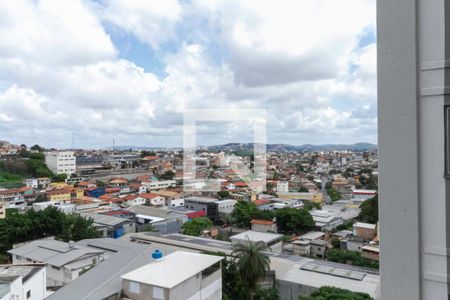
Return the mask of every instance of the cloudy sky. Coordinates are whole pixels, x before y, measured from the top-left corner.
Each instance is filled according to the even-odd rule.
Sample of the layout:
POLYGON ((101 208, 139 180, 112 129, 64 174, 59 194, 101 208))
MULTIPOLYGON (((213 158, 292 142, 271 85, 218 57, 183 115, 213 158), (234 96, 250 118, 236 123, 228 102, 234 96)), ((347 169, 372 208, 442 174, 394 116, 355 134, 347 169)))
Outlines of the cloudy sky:
MULTIPOLYGON (((304 144, 376 142, 376 80, 375 1, 357 0, 294 0, 290 1, 240 0, 102 0, 98 1, 66 0, 0 0, 0 140, 65 148, 71 147, 73 131, 77 147, 105 147, 111 145, 114 137, 117 145, 164 146, 182 146, 183 112, 186 108, 242 109, 267 109, 267 142, 272 143, 304 144)), ((231 142, 252 142, 252 128, 247 119, 240 122, 208 122, 199 124, 198 141, 203 145, 231 142)))

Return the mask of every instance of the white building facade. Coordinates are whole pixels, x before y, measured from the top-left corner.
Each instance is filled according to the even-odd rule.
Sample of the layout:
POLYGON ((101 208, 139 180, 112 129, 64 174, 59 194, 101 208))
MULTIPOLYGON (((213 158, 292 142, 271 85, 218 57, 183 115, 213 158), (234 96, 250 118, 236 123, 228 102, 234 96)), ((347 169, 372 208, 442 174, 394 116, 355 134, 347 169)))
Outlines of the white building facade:
POLYGON ((53 173, 58 174, 66 174, 69 176, 76 172, 76 162, 75 157, 73 151, 54 151, 50 152, 45 152, 45 162, 47 166, 53 173))

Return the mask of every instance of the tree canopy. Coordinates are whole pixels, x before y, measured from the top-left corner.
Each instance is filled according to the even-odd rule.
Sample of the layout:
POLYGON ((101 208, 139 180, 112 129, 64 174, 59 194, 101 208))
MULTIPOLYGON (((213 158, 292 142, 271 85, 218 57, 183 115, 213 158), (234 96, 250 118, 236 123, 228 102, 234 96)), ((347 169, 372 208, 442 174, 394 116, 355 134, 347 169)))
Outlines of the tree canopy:
POLYGON ((362 222, 370 223, 375 225, 378 221, 378 194, 373 197, 363 202, 360 206, 361 211, 357 219, 362 222))
POLYGON ((76 214, 66 214, 53 207, 49 207, 42 211, 28 210, 23 214, 19 214, 18 211, 8 211, 5 218, 0 220, 0 253, 6 253, 6 251, 12 248, 13 244, 19 243, 31 240, 54 236, 55 238, 67 241, 71 240, 76 241, 82 239, 99 237, 99 233, 93 225, 93 220, 85 218, 76 214))
POLYGON ((311 215, 307 209, 282 208, 275 211, 275 216, 277 221, 278 231, 285 234, 288 233, 297 233, 308 230, 313 228, 315 223, 311 215))
POLYGON ((371 300, 374 299, 367 294, 358 292, 353 292, 349 290, 334 287, 326 286, 322 286, 319 290, 312 293, 311 296, 307 297, 300 296, 298 300, 338 300, 336 299, 343 300, 371 300))
POLYGON ((169 170, 167 171, 161 175, 160 175, 159 179, 162 180, 172 180, 174 178, 175 174, 173 171, 169 170))
POLYGON ((224 199, 229 197, 230 195, 231 194, 227 191, 219 191, 218 193, 217 191, 217 195, 220 199, 224 199))
POLYGON ((183 234, 194 236, 200 236, 203 230, 204 230, 213 226, 213 223, 209 218, 205 217, 199 217, 185 223, 182 225, 183 234))
POLYGON ((296 233, 305 231, 314 228, 314 222, 312 217, 308 210, 304 209, 288 208, 277 209, 273 211, 265 210, 259 210, 253 202, 238 201, 235 205, 232 215, 232 219, 234 224, 240 227, 249 227, 251 219, 264 219, 271 220, 276 218, 279 233, 296 233))

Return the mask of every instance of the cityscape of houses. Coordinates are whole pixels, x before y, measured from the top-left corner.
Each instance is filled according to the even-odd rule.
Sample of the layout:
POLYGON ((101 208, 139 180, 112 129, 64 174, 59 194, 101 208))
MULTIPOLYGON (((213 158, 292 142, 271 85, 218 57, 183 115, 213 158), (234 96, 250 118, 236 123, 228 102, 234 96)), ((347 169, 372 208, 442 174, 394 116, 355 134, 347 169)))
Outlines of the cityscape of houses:
POLYGON ((311 151, 268 151, 266 157, 266 185, 261 187, 237 175, 235 171, 239 164, 252 169, 254 156, 245 151, 200 149, 195 153, 195 180, 217 180, 221 190, 184 188, 192 175, 184 173, 182 149, 150 150, 68 150, 44 149, 39 146, 14 145, 2 140, 0 146, 0 234, 9 218, 18 218, 32 211, 38 213, 53 210, 68 216, 77 216, 90 222, 97 236, 65 241, 49 234, 15 244, 0 256, 4 263, 0 267, 0 299, 220 299, 228 293, 224 266, 236 256, 236 249, 249 244, 259 248, 270 261, 264 277, 259 279, 258 286, 275 290, 281 300, 309 296, 324 286, 365 294, 374 299, 379 299, 379 283, 378 262, 380 253, 377 206, 378 164, 376 149, 311 151))

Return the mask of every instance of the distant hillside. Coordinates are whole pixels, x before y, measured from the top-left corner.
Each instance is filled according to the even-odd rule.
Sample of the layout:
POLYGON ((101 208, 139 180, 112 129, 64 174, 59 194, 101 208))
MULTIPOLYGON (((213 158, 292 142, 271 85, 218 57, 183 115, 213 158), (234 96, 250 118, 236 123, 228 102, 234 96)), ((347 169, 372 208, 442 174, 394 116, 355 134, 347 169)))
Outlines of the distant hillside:
MULTIPOLYGON (((314 145, 308 144, 296 146, 295 145, 279 144, 267 144, 267 152, 289 152, 324 151, 342 151, 346 150, 359 152, 377 149, 377 145, 372 144, 368 143, 356 143, 354 144, 334 144, 314 145)), ((216 145, 207 147, 207 150, 212 151, 253 151, 253 143, 229 143, 222 145, 216 145)))
MULTIPOLYGON (((342 151, 346 150, 359 152, 377 149, 377 145, 366 143, 356 143, 354 144, 332 144, 316 145, 306 144, 302 145, 274 144, 267 144, 267 151, 272 152, 296 152, 319 151, 342 151)), ((227 152, 232 151, 253 151, 253 143, 228 143, 228 144, 209 146, 199 146, 198 149, 203 149, 214 152, 218 152, 223 151, 227 152)), ((174 148, 166 147, 151 147, 128 145, 121 145, 113 147, 117 151, 125 151, 130 149, 137 150, 166 150, 183 149, 179 147, 174 148)), ((108 150, 112 149, 110 146, 108 150)))

